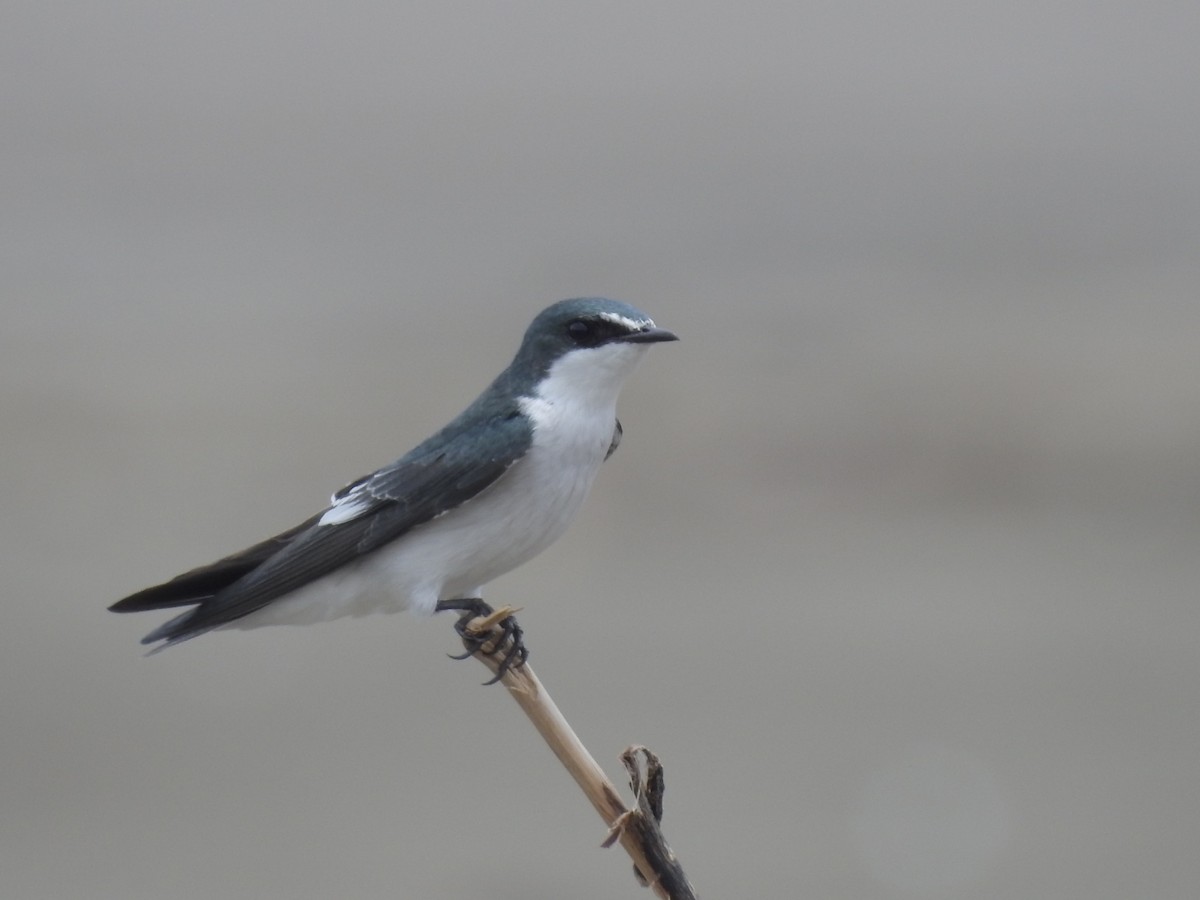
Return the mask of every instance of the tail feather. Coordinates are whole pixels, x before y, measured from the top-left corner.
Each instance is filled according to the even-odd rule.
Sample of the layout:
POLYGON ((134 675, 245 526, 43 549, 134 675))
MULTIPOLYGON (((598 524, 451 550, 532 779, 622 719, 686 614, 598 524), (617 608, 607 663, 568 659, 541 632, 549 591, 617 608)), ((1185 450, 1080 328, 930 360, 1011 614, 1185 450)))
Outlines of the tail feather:
POLYGON ((166 642, 160 646, 153 648, 148 655, 156 653, 167 647, 202 633, 205 629, 189 633, 186 627, 187 622, 194 616, 194 609, 172 618, 155 629, 142 638, 140 642, 144 645, 149 645, 161 640, 166 642))
POLYGON ((186 626, 203 604, 248 575, 286 546, 299 534, 315 524, 318 517, 314 516, 296 527, 208 565, 191 570, 164 583, 147 588, 122 599, 108 607, 111 611, 121 613, 136 612, 192 606, 196 607, 169 620, 142 639, 143 645, 162 640, 167 642, 153 652, 204 632, 208 627, 191 630, 186 626))

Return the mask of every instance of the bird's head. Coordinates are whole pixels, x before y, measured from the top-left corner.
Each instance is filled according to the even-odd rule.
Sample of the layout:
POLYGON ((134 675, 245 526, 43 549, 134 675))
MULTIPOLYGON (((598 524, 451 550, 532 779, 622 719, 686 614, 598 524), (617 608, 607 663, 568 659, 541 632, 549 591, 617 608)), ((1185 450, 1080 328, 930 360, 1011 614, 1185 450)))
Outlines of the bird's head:
POLYGON ((594 372, 595 377, 603 377, 605 372, 621 381, 630 372, 649 344, 678 340, 674 333, 658 327, 648 315, 625 303, 602 298, 578 298, 558 302, 546 308, 531 322, 513 365, 543 376, 556 366, 594 372))
POLYGON ((548 307, 535 317, 526 332, 520 348, 509 370, 520 381, 543 394, 553 383, 555 393, 581 402, 614 403, 621 386, 651 344, 678 340, 674 333, 658 327, 648 315, 625 303, 602 298, 578 298, 558 302, 548 307))

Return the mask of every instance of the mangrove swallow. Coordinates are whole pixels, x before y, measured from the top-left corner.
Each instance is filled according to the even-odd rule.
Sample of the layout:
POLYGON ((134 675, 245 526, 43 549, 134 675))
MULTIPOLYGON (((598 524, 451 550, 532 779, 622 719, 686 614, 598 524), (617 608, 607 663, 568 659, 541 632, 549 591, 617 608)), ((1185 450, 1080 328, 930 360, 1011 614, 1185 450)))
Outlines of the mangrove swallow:
MULTIPOLYGON (((336 491, 326 509, 293 528, 235 554, 124 598, 109 608, 117 613, 192 607, 146 635, 142 642, 162 649, 215 629, 245 629, 274 624, 304 624, 375 612, 456 610, 464 621, 491 610, 482 600, 482 586, 534 557, 559 537, 579 510, 603 461, 615 450, 623 432, 615 413, 619 390, 650 344, 678 339, 634 307, 609 299, 583 298, 553 303, 532 321, 513 361, 457 418, 395 462, 336 491)), ((511 641, 504 668, 525 661, 519 627, 509 618, 502 625, 511 641)))

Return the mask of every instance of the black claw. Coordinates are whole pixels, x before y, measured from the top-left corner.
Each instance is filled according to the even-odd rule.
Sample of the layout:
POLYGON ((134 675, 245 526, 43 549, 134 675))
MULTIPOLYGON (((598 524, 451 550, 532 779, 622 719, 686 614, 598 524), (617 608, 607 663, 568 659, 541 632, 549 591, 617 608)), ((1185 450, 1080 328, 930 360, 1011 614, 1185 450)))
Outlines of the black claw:
POLYGON ((527 651, 521 642, 521 630, 515 623, 508 649, 497 670, 496 676, 491 683, 500 680, 514 665, 514 659, 516 668, 520 668, 524 663, 527 656, 527 651))
POLYGON ((487 655, 498 655, 503 649, 504 653, 498 666, 496 676, 483 684, 488 685, 496 683, 511 669, 519 668, 525 664, 529 654, 523 642, 523 631, 512 615, 496 624, 501 633, 498 637, 493 633, 478 635, 467 630, 468 623, 477 617, 487 616, 493 613, 493 609, 479 598, 439 601, 436 607, 436 611, 457 611, 460 617, 454 626, 467 651, 460 655, 447 654, 453 659, 460 660, 468 658, 483 650, 484 646, 490 644, 491 648, 487 655))

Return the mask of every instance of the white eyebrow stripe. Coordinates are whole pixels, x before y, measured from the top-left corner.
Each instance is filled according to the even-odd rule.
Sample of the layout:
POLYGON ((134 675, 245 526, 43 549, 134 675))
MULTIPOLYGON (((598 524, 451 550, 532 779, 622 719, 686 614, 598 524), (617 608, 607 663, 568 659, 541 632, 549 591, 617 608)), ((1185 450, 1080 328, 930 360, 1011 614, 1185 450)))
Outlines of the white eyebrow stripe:
POLYGON ((613 312, 604 311, 597 314, 598 318, 623 327, 631 331, 638 331, 654 326, 653 321, 648 319, 640 320, 635 320, 613 312))

